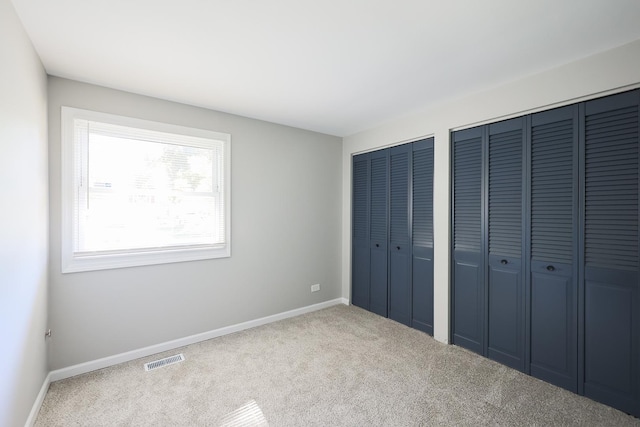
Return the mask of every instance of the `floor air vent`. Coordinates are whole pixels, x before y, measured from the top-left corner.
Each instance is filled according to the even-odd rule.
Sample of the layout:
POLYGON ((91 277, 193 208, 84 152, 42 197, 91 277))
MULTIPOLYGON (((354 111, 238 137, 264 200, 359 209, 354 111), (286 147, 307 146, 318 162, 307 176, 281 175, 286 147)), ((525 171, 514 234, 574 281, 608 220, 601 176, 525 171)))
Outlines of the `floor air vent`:
POLYGON ((171 356, 166 358, 151 362, 144 364, 145 371, 149 371, 163 367, 173 364, 181 362, 185 360, 183 354, 177 354, 179 355, 171 356))

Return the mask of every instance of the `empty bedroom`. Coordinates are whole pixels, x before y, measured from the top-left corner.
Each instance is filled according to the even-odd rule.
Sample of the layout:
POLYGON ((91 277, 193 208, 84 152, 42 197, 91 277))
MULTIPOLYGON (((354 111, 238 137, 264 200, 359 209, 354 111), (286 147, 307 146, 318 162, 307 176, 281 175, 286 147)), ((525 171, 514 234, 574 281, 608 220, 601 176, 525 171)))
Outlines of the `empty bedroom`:
POLYGON ((640 425, 640 186, 640 3, 636 0, 449 1, 160 1, 0 0, 0 327, 0 426, 187 426, 640 425))

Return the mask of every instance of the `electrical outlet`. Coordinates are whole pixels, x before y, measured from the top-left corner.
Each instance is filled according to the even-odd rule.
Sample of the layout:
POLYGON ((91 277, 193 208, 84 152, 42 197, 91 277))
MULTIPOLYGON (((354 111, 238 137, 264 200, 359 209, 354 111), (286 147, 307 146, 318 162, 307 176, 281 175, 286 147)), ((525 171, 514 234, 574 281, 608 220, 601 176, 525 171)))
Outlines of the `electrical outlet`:
POLYGON ((315 285, 311 285, 311 292, 318 292, 320 289, 320 284, 313 284, 315 285))

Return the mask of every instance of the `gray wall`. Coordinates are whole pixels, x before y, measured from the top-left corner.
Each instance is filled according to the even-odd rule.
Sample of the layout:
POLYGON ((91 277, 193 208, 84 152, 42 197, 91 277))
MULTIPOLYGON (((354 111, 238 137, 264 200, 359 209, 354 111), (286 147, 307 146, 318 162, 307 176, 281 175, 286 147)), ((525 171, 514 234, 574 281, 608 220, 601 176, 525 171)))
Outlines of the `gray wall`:
POLYGON ((55 335, 51 345, 50 368, 54 370, 289 310, 341 297, 341 138, 330 136, 58 78, 49 77, 50 205, 50 323, 55 335), (232 254, 231 258, 79 273, 61 274, 60 269, 60 109, 62 105, 230 133, 232 137, 232 254), (310 284, 321 283, 321 292, 310 294, 310 284))
POLYGON ((0 211, 0 332, 2 355, 0 366, 0 426, 23 426, 47 375, 47 351, 44 335, 47 323, 47 261, 48 219, 46 77, 44 70, 9 0, 0 0, 0 193, 2 200, 0 211))

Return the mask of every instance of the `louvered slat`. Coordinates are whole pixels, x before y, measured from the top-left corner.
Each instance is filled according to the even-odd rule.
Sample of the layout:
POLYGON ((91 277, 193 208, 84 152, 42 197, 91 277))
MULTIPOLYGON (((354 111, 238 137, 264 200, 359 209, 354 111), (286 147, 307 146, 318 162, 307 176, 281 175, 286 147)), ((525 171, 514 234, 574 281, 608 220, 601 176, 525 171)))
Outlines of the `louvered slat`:
POLYGON ((518 129, 489 136, 489 253, 493 255, 502 255, 519 257, 521 255, 522 205, 522 131, 518 129))
POLYGON ((481 138, 473 138, 455 142, 454 149, 454 250, 477 252, 481 251, 481 193, 482 150, 481 138))
POLYGON ((408 152, 402 152, 390 156, 390 180, 391 184, 390 193, 390 241, 396 244, 404 245, 408 243, 409 234, 408 233, 408 193, 408 152))
POLYGON ((533 260, 540 261, 565 263, 571 264, 573 256, 573 185, 573 123, 572 119, 567 119, 532 127, 531 136, 531 255, 533 260))
POLYGON ((385 157, 371 158, 371 207, 370 228, 371 232, 370 237, 372 240, 387 241, 387 161, 385 157))
POLYGON ((628 270, 637 270, 638 265, 638 106, 636 106, 586 116, 585 145, 585 265, 590 267, 613 268, 628 270))
POLYGON ((413 152, 413 241, 413 246, 433 247, 433 146, 413 152))
POLYGON ((367 165, 367 159, 365 155, 358 158, 354 159, 353 172, 353 219, 352 230, 354 239, 367 239, 368 218, 367 193, 368 182, 367 165))

